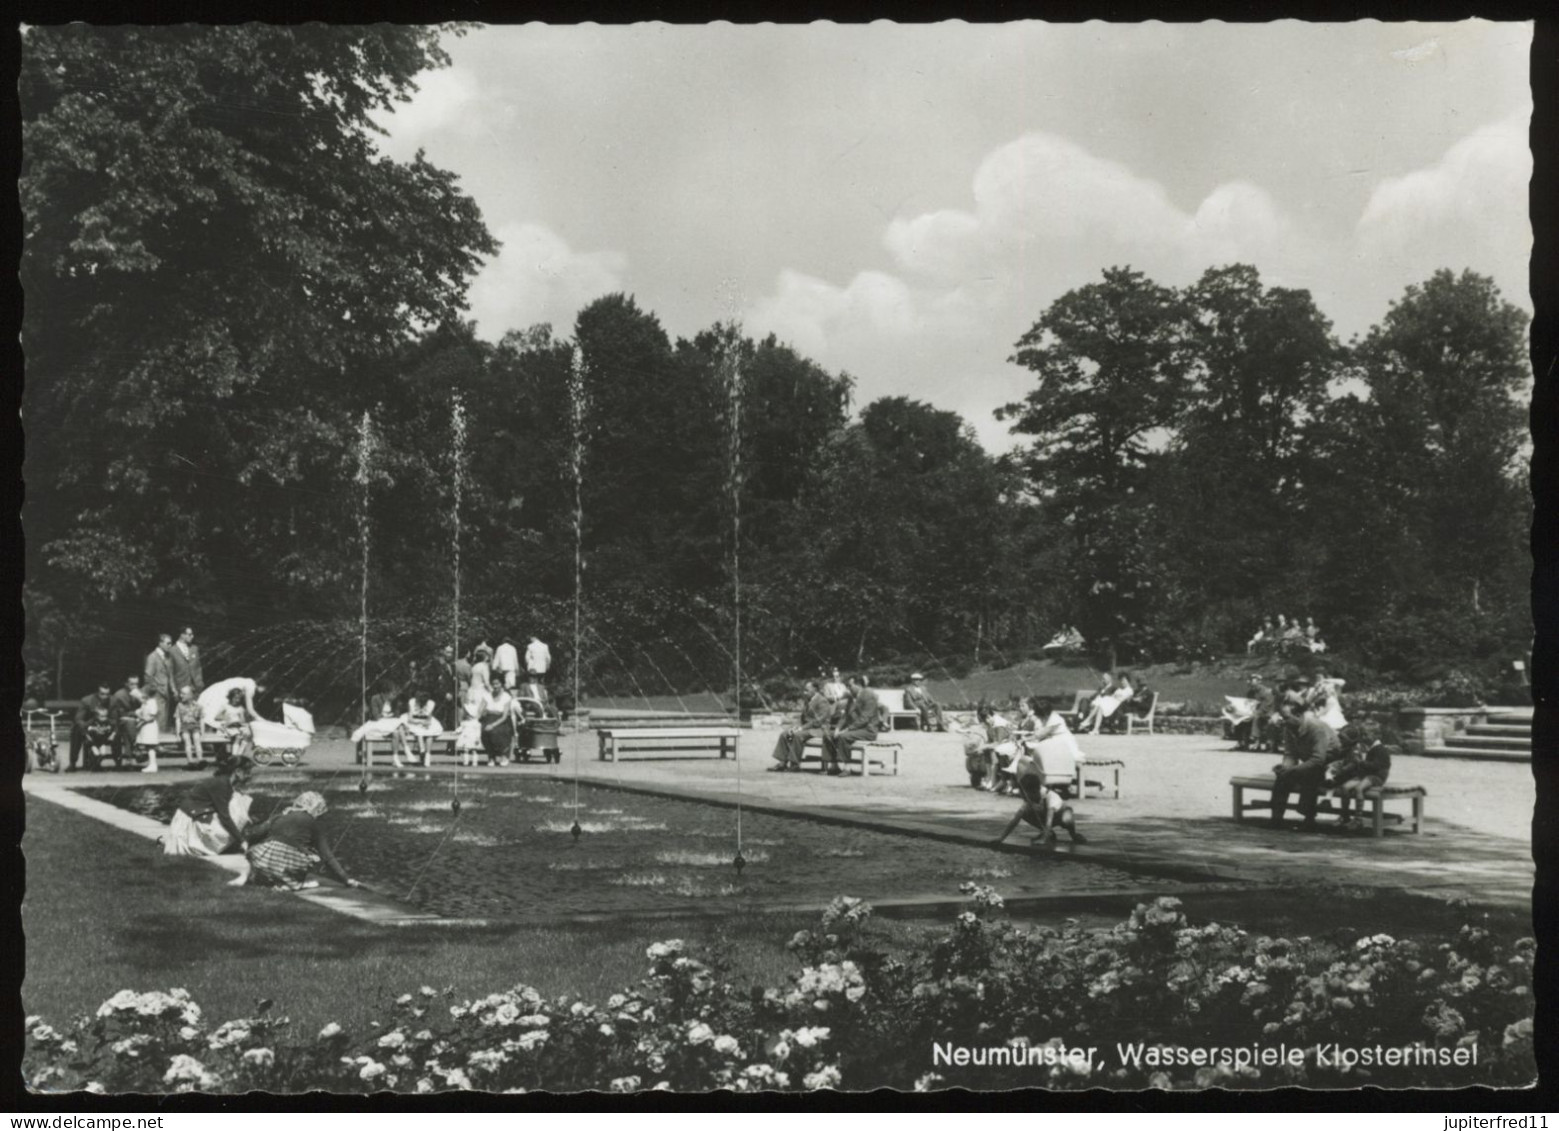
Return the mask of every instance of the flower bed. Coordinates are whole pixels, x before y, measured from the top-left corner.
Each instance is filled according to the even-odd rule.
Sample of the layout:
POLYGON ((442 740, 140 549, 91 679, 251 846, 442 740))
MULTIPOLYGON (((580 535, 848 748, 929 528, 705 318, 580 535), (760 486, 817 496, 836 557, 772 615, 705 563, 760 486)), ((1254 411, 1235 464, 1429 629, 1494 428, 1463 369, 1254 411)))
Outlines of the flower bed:
POLYGON ((1139 906, 1125 923, 1104 932, 1071 927, 1023 932, 1000 918, 1001 898, 984 885, 967 883, 972 908, 917 950, 892 957, 874 948, 867 903, 836 898, 816 930, 799 932, 788 945, 801 966, 784 987, 734 987, 720 953, 695 956, 677 939, 648 947, 649 977, 600 1004, 543 996, 527 985, 458 1003, 430 985, 400 996, 391 1021, 358 1035, 330 1023, 316 1035, 294 1035, 264 1000, 251 1016, 208 1029, 198 1006, 182 991, 118 994, 62 1031, 29 1017, 24 1076, 33 1090, 111 1092, 370 1091, 784 1090, 1043 1086, 1063 1088, 1477 1085, 1518 1086, 1532 1083, 1532 939, 1505 942, 1471 925, 1437 945, 1383 936, 1275 939, 1216 925, 1192 926, 1171 897, 1139 906), (1327 1052, 1332 1048, 1406 1050, 1408 1065, 1351 1065, 1327 1052), (1167 1048, 1228 1050, 1225 1059, 1196 1065, 1146 1051, 1167 1048), (1278 1064, 1242 1063, 1238 1049, 1299 1049, 1278 1064), (935 1058, 935 1048, 980 1050, 976 1056, 935 1058))

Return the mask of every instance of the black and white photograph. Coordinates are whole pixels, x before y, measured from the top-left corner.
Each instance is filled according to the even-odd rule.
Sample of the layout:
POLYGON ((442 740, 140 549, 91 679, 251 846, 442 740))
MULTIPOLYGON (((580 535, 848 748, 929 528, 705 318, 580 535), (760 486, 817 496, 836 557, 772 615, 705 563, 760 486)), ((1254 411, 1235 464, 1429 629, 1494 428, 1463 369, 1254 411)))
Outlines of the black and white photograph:
POLYGON ((22 605, 23 1088, 30 1097, 400 1093, 405 1111, 464 1093, 762 1093, 993 1092, 1525 1089, 1535 1084, 1532 300, 1532 21, 737 23, 39 23, 20 26, 22 605))

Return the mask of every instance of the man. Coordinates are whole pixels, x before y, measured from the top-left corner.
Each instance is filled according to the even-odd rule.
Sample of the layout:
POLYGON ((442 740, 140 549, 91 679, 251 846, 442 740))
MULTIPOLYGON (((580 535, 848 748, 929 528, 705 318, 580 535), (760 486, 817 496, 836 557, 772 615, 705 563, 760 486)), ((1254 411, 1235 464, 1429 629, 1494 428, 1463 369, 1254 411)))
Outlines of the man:
POLYGON ((537 637, 533 635, 528 638, 528 643, 525 655, 525 663, 527 673, 538 680, 543 680, 549 671, 552 659, 549 647, 537 637))
POLYGON ((133 753, 135 736, 138 724, 135 716, 142 700, 139 677, 131 675, 126 678, 125 685, 111 696, 109 707, 109 715, 115 731, 116 761, 128 760, 133 753))
POLYGON ((1337 756, 1339 744, 1334 730, 1301 705, 1287 699, 1280 708, 1287 741, 1284 762, 1274 769, 1270 825, 1280 827, 1290 792, 1298 792, 1298 809, 1304 818, 1302 828, 1307 831, 1315 829, 1320 789, 1323 785, 1327 764, 1337 756))
POLYGON ((831 733, 823 738, 824 772, 831 776, 839 776, 842 772, 840 761, 841 752, 847 761, 852 743, 874 741, 879 735, 879 714, 881 706, 877 696, 866 685, 866 680, 858 674, 852 674, 846 681, 847 697, 843 712, 831 733))
POLYGON ((768 768, 774 772, 799 772, 805 744, 812 738, 826 739, 829 724, 834 708, 834 702, 822 693, 819 680, 811 679, 804 684, 805 701, 798 726, 783 729, 777 741, 773 756, 778 765, 768 768))
MULTIPOLYGON (((462 684, 458 671, 453 646, 445 645, 433 665, 432 682, 437 696, 438 706, 437 716, 446 730, 458 729, 461 706, 462 684)), ((469 683, 469 671, 464 682, 469 683)))
MULTIPOLYGON (((111 689, 105 681, 99 685, 96 692, 82 699, 75 714, 70 737, 68 772, 76 772, 78 759, 82 756, 88 740, 87 727, 96 720, 99 710, 108 714, 111 703, 111 689)), ((93 770, 98 768, 96 760, 88 752, 82 761, 86 769, 93 770)))
POLYGON ((925 687, 923 674, 917 672, 912 674, 910 685, 904 690, 904 701, 907 709, 916 711, 919 716, 919 725, 922 730, 943 731, 945 728, 941 708, 931 696, 925 687))
POLYGON ((172 704, 176 698, 176 688, 170 656, 173 646, 173 639, 170 634, 160 633, 156 647, 145 657, 141 685, 146 692, 155 692, 159 698, 159 731, 172 726, 172 704))
POLYGON ((205 686, 198 649, 194 642, 195 633, 192 627, 184 627, 177 641, 168 653, 171 670, 173 688, 191 687, 198 697, 205 686))
POLYGON ((512 692, 518 684, 519 666, 519 654, 509 635, 504 635, 494 653, 493 662, 493 669, 499 683, 512 692))

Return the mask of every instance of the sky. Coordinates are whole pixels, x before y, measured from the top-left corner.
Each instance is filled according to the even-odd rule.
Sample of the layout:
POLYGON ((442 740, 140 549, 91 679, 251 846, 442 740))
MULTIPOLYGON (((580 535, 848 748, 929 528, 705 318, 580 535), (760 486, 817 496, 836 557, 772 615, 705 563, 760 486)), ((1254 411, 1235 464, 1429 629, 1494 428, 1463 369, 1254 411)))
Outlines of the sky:
POLYGON ((444 40, 453 65, 421 76, 414 99, 382 118, 384 152, 404 160, 422 148, 431 162, 456 173, 502 246, 471 284, 471 315, 485 340, 544 322, 568 338, 576 312, 603 293, 628 292, 676 339, 735 317, 754 338, 771 332, 823 366, 856 379, 856 406, 900 394, 960 413, 993 453, 1018 442, 992 414, 1031 388, 1031 374, 1009 362, 1016 341, 1057 297, 1125 264, 1166 285, 1188 285, 1209 267, 1252 262, 1268 284, 1308 289, 1343 341, 1375 324, 1407 287, 1443 267, 1492 275, 1508 300, 1527 310, 1530 23, 1075 24, 503 26, 444 40))

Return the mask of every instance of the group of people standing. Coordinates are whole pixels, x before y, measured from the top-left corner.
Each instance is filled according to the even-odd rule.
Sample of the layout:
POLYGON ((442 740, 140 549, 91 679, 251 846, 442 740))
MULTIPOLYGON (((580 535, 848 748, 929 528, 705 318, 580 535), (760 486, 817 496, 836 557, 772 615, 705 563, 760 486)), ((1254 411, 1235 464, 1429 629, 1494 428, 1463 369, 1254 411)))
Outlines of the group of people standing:
POLYGON ((110 758, 117 769, 130 760, 141 764, 142 772, 157 773, 157 752, 165 734, 178 734, 189 765, 200 763, 199 733, 200 719, 197 697, 205 687, 201 662, 193 628, 185 627, 176 638, 167 632, 159 635, 157 644, 146 656, 141 674, 128 676, 121 688, 113 692, 106 681, 80 701, 72 722, 66 772, 101 769, 110 758))

